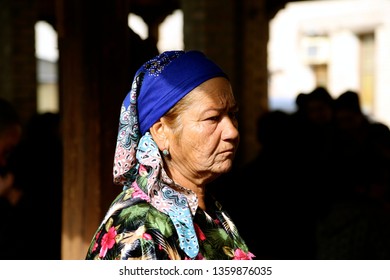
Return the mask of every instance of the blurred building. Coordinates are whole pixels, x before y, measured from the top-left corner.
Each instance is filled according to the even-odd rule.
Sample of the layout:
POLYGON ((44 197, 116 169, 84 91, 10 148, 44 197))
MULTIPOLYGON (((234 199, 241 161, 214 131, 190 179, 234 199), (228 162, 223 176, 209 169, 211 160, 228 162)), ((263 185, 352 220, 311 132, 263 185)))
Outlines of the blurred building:
POLYGON ((309 1, 289 3, 270 21, 270 38, 268 47, 269 55, 268 65, 270 74, 269 85, 269 94, 271 107, 289 110, 294 110, 295 97, 302 92, 310 92, 315 86, 325 86, 334 97, 347 90, 353 90, 359 93, 362 107, 365 113, 374 119, 390 125, 390 78, 390 29, 390 0, 334 0, 332 1, 309 1))

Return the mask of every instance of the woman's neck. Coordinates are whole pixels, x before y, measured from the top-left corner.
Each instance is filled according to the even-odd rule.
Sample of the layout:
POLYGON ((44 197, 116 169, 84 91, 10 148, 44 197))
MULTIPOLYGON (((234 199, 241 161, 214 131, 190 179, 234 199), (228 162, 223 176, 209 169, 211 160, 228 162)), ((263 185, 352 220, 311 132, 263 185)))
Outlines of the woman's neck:
POLYGON ((190 180, 182 176, 175 176, 171 174, 170 178, 172 179, 175 184, 179 186, 192 191, 197 196, 198 202, 198 207, 205 211, 206 209, 205 197, 206 197, 205 189, 205 185, 203 184, 197 184, 190 180))

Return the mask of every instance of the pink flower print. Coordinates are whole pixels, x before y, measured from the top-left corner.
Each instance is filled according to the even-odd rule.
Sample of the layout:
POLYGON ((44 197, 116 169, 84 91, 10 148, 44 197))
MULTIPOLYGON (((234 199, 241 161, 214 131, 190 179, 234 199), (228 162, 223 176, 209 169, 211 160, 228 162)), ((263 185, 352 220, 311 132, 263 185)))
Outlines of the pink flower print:
POLYGON ((101 233, 101 231, 100 231, 96 234, 95 241, 92 251, 93 253, 98 247, 98 242, 97 241, 101 233))
POLYGON ((195 259, 196 260, 205 260, 205 257, 199 252, 195 259))
POLYGON ((114 246, 115 242, 115 238, 117 234, 115 227, 111 227, 107 233, 103 235, 101 242, 101 247, 99 255, 100 258, 105 257, 106 254, 108 249, 110 249, 114 246))
POLYGON ((98 247, 98 243, 95 241, 92 251, 93 253, 98 247))
MULTIPOLYGON (((205 260, 204 256, 199 252, 195 258, 194 259, 197 260, 205 260)), ((185 256, 185 260, 194 260, 191 258, 187 256, 185 256)))
POLYGON ((145 233, 141 236, 146 240, 152 240, 152 238, 150 234, 146 233, 145 233))
POLYGON ((251 259, 255 256, 250 252, 246 253, 242 250, 239 248, 235 250, 233 260, 253 260, 251 259))
POLYGON ((148 202, 150 202, 150 200, 149 196, 144 193, 139 187, 135 181, 132 185, 132 186, 134 190, 134 191, 132 195, 133 198, 139 198, 148 202))
POLYGON ((198 225, 196 223, 192 224, 194 225, 194 227, 196 234, 201 241, 202 241, 206 240, 206 236, 205 235, 198 225))

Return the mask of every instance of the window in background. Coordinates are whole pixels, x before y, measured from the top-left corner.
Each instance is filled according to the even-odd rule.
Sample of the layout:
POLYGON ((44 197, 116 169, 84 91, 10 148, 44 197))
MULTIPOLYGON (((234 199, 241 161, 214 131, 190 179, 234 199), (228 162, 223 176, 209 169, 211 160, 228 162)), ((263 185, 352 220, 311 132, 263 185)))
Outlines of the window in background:
POLYGON ((37 68, 37 112, 40 113, 50 112, 57 113, 59 109, 58 73, 57 68, 58 55, 57 40, 57 33, 51 25, 44 21, 38 21, 35 26, 35 33, 37 68))
POLYGON ((360 94, 361 104, 364 110, 368 112, 368 113, 372 113, 373 109, 374 81, 375 74, 374 72, 375 62, 374 64, 375 50, 375 42, 373 33, 367 33, 359 36, 360 46, 360 90, 360 94))
MULTIPOLYGON (((157 44, 157 47, 160 53, 169 50, 180 50, 184 49, 183 36, 183 12, 180 10, 175 10, 172 14, 166 17, 164 21, 160 24, 159 29, 159 40, 157 44)), ((130 13, 128 19, 129 27, 143 39, 146 39, 148 36, 148 26, 141 17, 135 14, 130 13)))

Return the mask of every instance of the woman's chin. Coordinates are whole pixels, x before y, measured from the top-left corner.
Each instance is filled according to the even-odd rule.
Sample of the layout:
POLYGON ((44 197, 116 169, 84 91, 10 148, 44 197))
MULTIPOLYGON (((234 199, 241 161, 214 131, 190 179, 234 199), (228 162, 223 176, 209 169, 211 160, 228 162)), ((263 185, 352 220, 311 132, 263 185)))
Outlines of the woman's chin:
POLYGON ((232 169, 233 163, 233 161, 229 159, 227 159, 221 163, 222 164, 218 166, 218 169, 219 173, 223 174, 228 172, 232 169))

